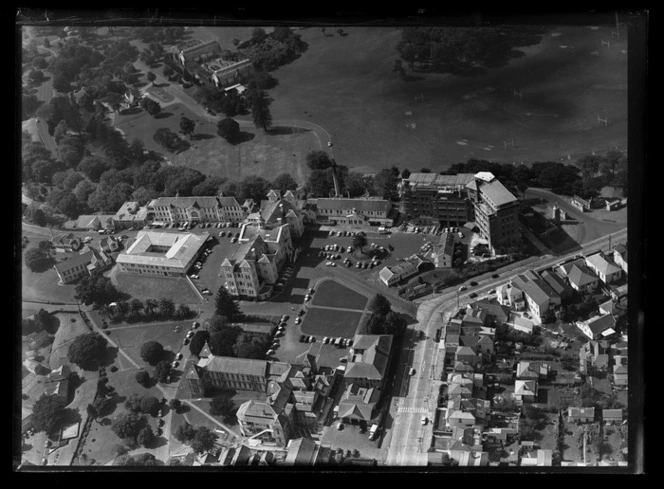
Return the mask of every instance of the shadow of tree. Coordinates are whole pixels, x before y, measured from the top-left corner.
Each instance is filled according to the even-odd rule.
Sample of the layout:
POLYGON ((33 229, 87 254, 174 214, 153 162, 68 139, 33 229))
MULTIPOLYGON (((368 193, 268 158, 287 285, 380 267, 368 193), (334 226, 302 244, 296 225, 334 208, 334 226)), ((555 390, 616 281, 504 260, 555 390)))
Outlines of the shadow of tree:
POLYGON ((170 117, 174 115, 172 112, 165 111, 161 111, 163 112, 160 112, 153 117, 156 119, 162 119, 170 117))
POLYGON ((215 136, 210 134, 200 133, 196 133, 191 136, 191 140, 205 140, 214 138, 215 136))
POLYGON ((267 131, 267 134, 272 135, 279 135, 298 134, 307 132, 311 132, 311 130, 306 128, 283 126, 274 126, 267 131))
POLYGON ((119 112, 120 115, 132 115, 140 113, 144 110, 139 107, 132 107, 134 108, 127 109, 119 112))
POLYGON ((256 134, 247 132, 241 131, 238 136, 237 141, 233 143, 234 145, 250 141, 254 139, 256 134))

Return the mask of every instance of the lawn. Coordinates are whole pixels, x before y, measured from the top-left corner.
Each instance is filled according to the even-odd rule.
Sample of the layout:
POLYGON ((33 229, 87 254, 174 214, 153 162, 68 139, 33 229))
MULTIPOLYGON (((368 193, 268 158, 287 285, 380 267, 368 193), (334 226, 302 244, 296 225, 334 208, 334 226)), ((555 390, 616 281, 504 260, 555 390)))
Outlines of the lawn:
POLYGON ((358 293, 340 284, 333 280, 324 280, 316 286, 315 292, 312 301, 312 305, 317 306, 332 307, 348 309, 364 310, 368 300, 365 296, 358 293))
POLYGON ((316 307, 312 307, 305 315, 300 328, 303 334, 313 335, 321 337, 325 336, 351 338, 355 335, 358 324, 362 316, 363 312, 356 312, 324 309, 316 307))
POLYGON ((137 298, 141 300, 152 299, 158 300, 164 297, 169 298, 174 301, 176 305, 181 303, 190 304, 200 304, 201 300, 185 278, 152 276, 143 276, 135 274, 125 273, 118 272, 117 267, 111 272, 111 279, 118 289, 128 294, 133 298, 137 298))
POLYGON ((613 38, 610 49, 601 47, 601 40, 611 36, 609 25, 592 31, 586 27, 552 27, 539 45, 521 49, 526 55, 512 60, 508 66, 489 70, 483 74, 464 77, 407 71, 412 80, 404 81, 393 68, 397 53, 395 47, 401 38, 400 29, 392 27, 348 27, 344 37, 330 31, 324 36, 318 27, 298 31, 309 47, 300 58, 272 72, 280 84, 269 92, 274 99, 271 109, 274 119, 304 119, 323 126, 334 141, 334 157, 340 163, 367 172, 396 165, 402 167, 406 161, 412 172, 424 167, 439 171, 472 157, 501 161, 553 161, 616 147, 624 149, 627 143, 627 71, 626 40, 613 38), (606 127, 597 125, 597 113, 605 113, 610 123, 606 127), (514 149, 505 149, 504 140, 515 140, 514 149), (522 100, 513 95, 514 88, 522 92, 522 100), (413 102, 418 95, 423 95, 423 103, 413 102), (561 49, 561 45, 574 46, 570 49, 561 49))
MULTIPOLYGON (((191 321, 181 321, 179 322, 134 324, 126 327, 118 327, 114 325, 109 325, 108 336, 126 353, 138 364, 144 366, 151 374, 154 369, 141 359, 140 350, 144 343, 151 340, 161 343, 166 351, 165 355, 165 359, 172 360, 175 354, 180 351, 180 348, 188 348, 182 345, 182 341, 191 324, 191 321), (182 325, 181 331, 177 332, 173 331, 173 325, 182 325)), ((133 368, 133 366, 128 365, 127 368, 133 368)))
POLYGON ((133 114, 118 114, 114 124, 126 134, 129 139, 137 138, 143 141, 146 149, 162 154, 173 164, 187 166, 208 175, 228 178, 232 180, 240 180, 249 175, 258 175, 270 180, 281 173, 290 173, 299 183, 303 184, 309 171, 304 163, 308 151, 321 149, 321 142, 314 131, 293 127, 287 124, 275 124, 268 133, 255 128, 250 121, 240 121, 242 142, 233 145, 217 135, 216 123, 199 117, 181 103, 166 106, 156 118, 143 111, 133 114), (152 139, 155 131, 160 128, 167 128, 177 133, 180 131, 179 123, 183 115, 197 122, 195 131, 191 139, 181 136, 189 142, 190 148, 176 154, 170 153, 152 139))
MULTIPOLYGON (((54 268, 52 267, 43 272, 32 272, 25 264, 23 256, 29 249, 36 248, 39 242, 44 240, 44 238, 30 238, 30 242, 23 252, 21 259, 21 286, 22 298, 26 300, 58 302, 67 303, 75 303, 73 297, 75 293, 75 284, 59 285, 59 278, 54 268)), ((61 262, 69 258, 74 255, 67 253, 55 253, 54 256, 57 263, 61 262)))

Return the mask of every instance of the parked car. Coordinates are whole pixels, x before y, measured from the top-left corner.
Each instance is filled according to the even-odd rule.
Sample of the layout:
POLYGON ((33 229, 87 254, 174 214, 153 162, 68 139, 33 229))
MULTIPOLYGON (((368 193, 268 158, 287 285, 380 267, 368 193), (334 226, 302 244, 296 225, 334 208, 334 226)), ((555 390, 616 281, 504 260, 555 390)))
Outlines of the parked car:
MULTIPOLYGON (((195 329, 199 327, 200 325, 200 323, 196 321, 195 320, 192 324, 192 329, 195 329)), ((208 289, 203 289, 206 290, 208 289)))
POLYGON ((498 278, 499 278, 499 274, 496 273, 491 276, 491 277, 495 279, 498 278))
POLYGON ((183 354, 182 353, 178 353, 175 358, 177 359, 175 360, 181 360, 183 358, 183 354))
POLYGON ((428 420, 429 419, 425 416, 424 415, 421 419, 421 423, 424 427, 427 424, 428 420))
POLYGON ((463 291, 467 290, 467 286, 461 286, 459 289, 459 291, 463 291))
POLYGON ((414 368, 411 368, 409 372, 410 377, 411 376, 415 375, 416 371, 414 368))
POLYGON ((299 340, 299 342, 304 342, 305 338, 305 335, 300 335, 299 340))
POLYGON ((473 292, 473 294, 472 292, 469 296, 471 299, 474 298, 478 297, 478 294, 473 292))
POLYGON ((301 322, 301 317, 297 317, 295 320, 296 325, 297 324, 300 324, 301 322))
POLYGON ((266 355, 272 355, 276 352, 274 350, 270 349, 268 351, 267 349, 266 355))
POLYGON ((284 315, 281 317, 281 321, 284 322, 288 320, 289 318, 289 316, 288 315, 284 315))
POLYGON ((187 339, 191 339, 193 337, 194 333, 191 329, 189 332, 188 330, 186 337, 187 339))
POLYGON ((179 362, 178 361, 174 361, 173 363, 172 361, 171 367, 173 368, 177 368, 179 364, 179 362))
POLYGON ((477 286, 478 284, 479 283, 475 281, 471 281, 470 284, 470 286, 477 286))

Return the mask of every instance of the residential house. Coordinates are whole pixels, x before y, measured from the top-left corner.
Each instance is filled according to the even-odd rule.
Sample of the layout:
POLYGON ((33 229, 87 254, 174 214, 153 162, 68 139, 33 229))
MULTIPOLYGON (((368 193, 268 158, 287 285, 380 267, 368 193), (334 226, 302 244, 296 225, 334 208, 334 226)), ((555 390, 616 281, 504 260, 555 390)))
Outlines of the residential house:
POLYGON ((512 314, 510 317, 509 325, 515 330, 530 334, 532 334, 534 329, 534 325, 533 321, 520 315, 512 314))
POLYGON ((251 449, 244 445, 240 445, 239 447, 227 447, 223 448, 218 459, 221 466, 243 466, 248 464, 249 459, 252 455, 251 449))
POLYGON ((487 323, 492 326, 500 325, 508 322, 509 318, 510 308, 497 302, 482 300, 474 303, 473 307, 485 312, 488 320, 487 323))
POLYGON ((573 289, 566 283, 562 277, 553 271, 546 270, 541 273, 542 279, 559 295, 561 299, 561 303, 565 303, 572 297, 573 293, 573 289))
POLYGON ((600 280, 606 284, 612 283, 620 279, 622 275, 622 269, 618 266, 608 261, 601 252, 586 257, 586 263, 591 270, 593 270, 600 280))
POLYGON ((568 407, 568 422, 585 423, 589 423, 594 422, 595 416, 595 407, 578 408, 580 407, 568 407))
POLYGON ((455 238, 453 233, 443 233, 438 244, 436 251, 432 252, 432 256, 434 260, 434 263, 437 268, 451 268, 453 265, 455 245, 455 238))
POLYGON ((196 42, 189 42, 179 51, 178 56, 183 66, 185 66, 189 63, 194 61, 199 62, 201 61, 203 57, 208 58, 215 58, 221 54, 221 48, 218 41, 214 40, 203 42, 196 40, 196 42))
POLYGON ((491 355, 493 355, 495 350, 493 337, 490 335, 479 335, 479 338, 475 346, 475 350, 478 354, 482 354, 483 358, 491 358, 491 355))
POLYGON ((504 306, 507 306, 517 311, 521 311, 525 309, 526 303, 523 291, 517 287, 515 287, 510 283, 496 287, 496 296, 499 303, 504 306))
POLYGON ((528 452, 522 456, 521 461, 521 466, 552 466, 553 456, 553 450, 545 450, 539 449, 533 452, 528 452))
POLYGON ((71 232, 66 234, 61 234, 57 235, 51 239, 51 241, 57 253, 58 252, 77 252, 81 248, 82 244, 81 240, 71 232))
POLYGON ((544 280, 538 277, 532 278, 525 274, 523 274, 515 277, 512 281, 512 285, 523 291, 529 309, 537 323, 543 321, 547 313, 553 308, 561 304, 561 298, 544 280))
POLYGON ((466 314, 462 317, 462 333, 471 335, 479 333, 483 327, 489 326, 490 322, 489 316, 486 310, 480 308, 476 308, 469 305, 466 310, 466 314))
POLYGON ((377 408, 382 393, 380 387, 370 387, 361 385, 357 383, 347 383, 346 388, 340 399, 339 405, 338 416, 342 421, 348 424, 360 424, 364 423, 368 424, 378 416, 378 412, 377 408))
POLYGON ((390 267, 384 267, 379 274, 380 279, 388 286, 393 285, 401 281, 418 273, 423 265, 428 262, 419 255, 415 254, 410 257, 405 259, 397 265, 390 267))
POLYGON ((288 402, 292 390, 282 387, 265 401, 248 400, 238 408, 236 415, 242 433, 246 436, 254 436, 266 442, 271 442, 279 446, 286 446, 289 440, 293 437, 295 424, 293 404, 288 402))
POLYGON ((392 209, 392 205, 389 200, 374 198, 338 198, 318 198, 316 204, 316 209, 317 213, 316 218, 319 223, 359 226, 377 226, 392 227, 396 216, 392 209))
POLYGON ((69 402, 70 386, 69 379, 71 372, 68 366, 63 364, 57 369, 50 372, 46 377, 44 381, 44 393, 48 395, 53 395, 59 397, 67 403, 69 402))
POLYGON ((598 370, 605 370, 609 367, 610 359, 610 346, 607 340, 602 340, 596 341, 592 340, 582 345, 579 351, 580 365, 580 369, 582 373, 587 373, 590 366, 598 370))
POLYGON ((57 263, 54 267, 59 278, 60 283, 65 284, 73 282, 82 277, 89 275, 89 266, 91 263, 94 256, 93 251, 88 251, 86 252, 74 254, 71 258, 57 263))
POLYGON ((521 361, 517 363, 516 378, 520 380, 546 380, 549 376, 551 370, 549 363, 541 362, 521 361))
POLYGON ((100 248, 98 249, 88 245, 84 245, 80 253, 84 253, 91 252, 92 254, 91 260, 89 265, 87 266, 89 275, 93 275, 101 273, 111 267, 113 263, 113 258, 100 248))
POLYGON ((119 250, 120 246, 116 240, 108 236, 102 238, 99 243, 100 249, 106 253, 110 253, 115 252, 119 250))
POLYGON ((628 296, 628 284, 624 284, 617 287, 614 286, 610 286, 610 293, 612 300, 623 306, 627 306, 628 296))
POLYGON ((538 392, 538 384, 537 380, 515 380, 515 387, 514 396, 517 401, 526 402, 535 402, 537 398, 538 392))
POLYGON ((623 409, 602 409, 602 421, 607 424, 622 424, 623 420, 623 409))
POLYGON ((459 428, 466 428, 473 427, 476 422, 475 416, 468 412, 464 412, 459 410, 451 413, 448 419, 448 425, 450 429, 459 428))
POLYGON ((477 361, 477 356, 474 350, 469 347, 460 346, 456 348, 455 357, 455 362, 462 362, 466 363, 473 364, 477 361))
POLYGON ((575 322, 576 326, 588 337, 592 340, 595 340, 612 335, 616 332, 616 321, 612 314, 605 314, 592 317, 586 321, 579 321, 575 322))
POLYGON ((621 312, 618 308, 616 304, 610 299, 603 303, 598 306, 600 315, 604 315, 609 314, 616 316, 621 312))
MULTIPOLYGON (((578 292, 594 291, 598 285, 599 279, 594 275, 590 269, 581 263, 574 263, 566 274, 568 280, 571 287, 578 292)), ((558 270, 565 269, 566 265, 565 265, 558 270)))
POLYGON ((613 367, 613 382, 616 388, 627 388, 628 384, 628 365, 621 365, 615 364, 613 367))
POLYGON ((618 265, 624 272, 626 275, 628 272, 628 264, 627 247, 627 243, 623 244, 619 244, 614 247, 613 252, 613 259, 616 265, 618 265))
POLYGON ((484 466, 489 466, 489 459, 488 452, 471 450, 456 449, 454 450, 449 450, 448 454, 450 458, 457 461, 459 467, 484 466))
POLYGON ((212 80, 218 88, 233 85, 240 95, 244 91, 244 87, 240 83, 248 78, 250 74, 254 71, 254 67, 252 61, 248 59, 244 59, 236 61, 230 62, 218 58, 206 66, 212 69, 212 80))

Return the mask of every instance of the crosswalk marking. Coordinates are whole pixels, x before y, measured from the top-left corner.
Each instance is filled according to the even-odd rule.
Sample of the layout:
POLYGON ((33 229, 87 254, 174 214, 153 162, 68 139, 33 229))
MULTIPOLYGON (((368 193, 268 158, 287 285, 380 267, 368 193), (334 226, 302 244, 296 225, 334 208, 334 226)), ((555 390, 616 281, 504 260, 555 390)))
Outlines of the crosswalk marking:
POLYGON ((399 413, 416 413, 425 414, 429 412, 429 409, 428 409, 424 407, 399 407, 398 410, 399 413))

